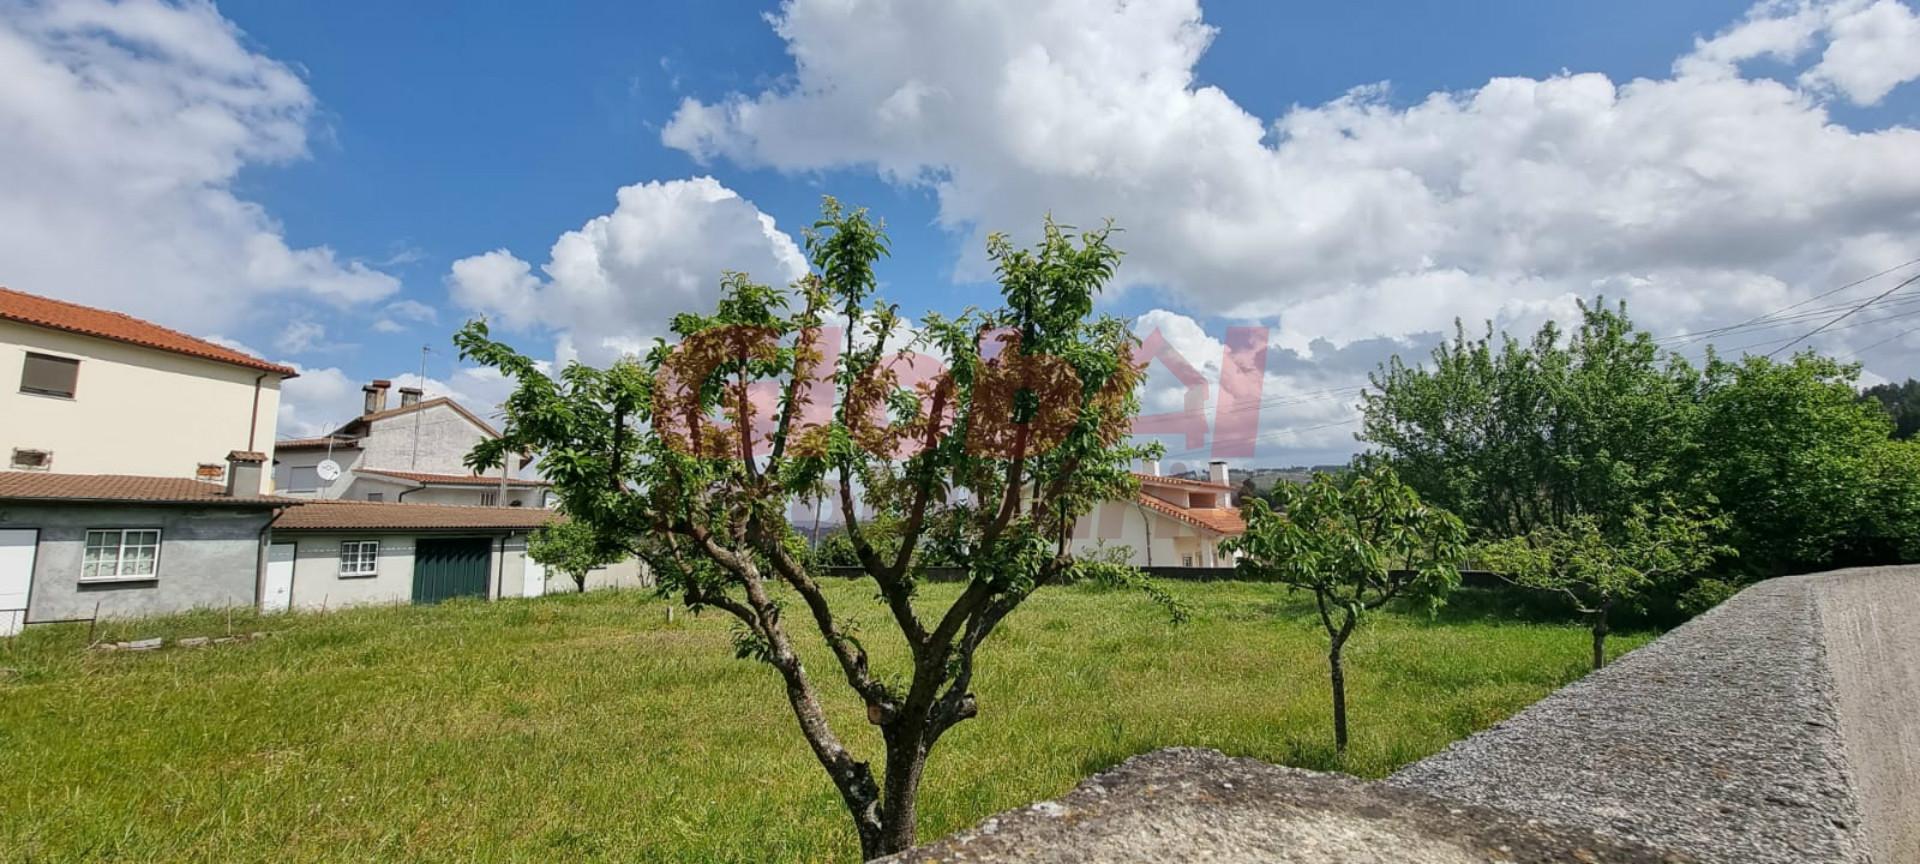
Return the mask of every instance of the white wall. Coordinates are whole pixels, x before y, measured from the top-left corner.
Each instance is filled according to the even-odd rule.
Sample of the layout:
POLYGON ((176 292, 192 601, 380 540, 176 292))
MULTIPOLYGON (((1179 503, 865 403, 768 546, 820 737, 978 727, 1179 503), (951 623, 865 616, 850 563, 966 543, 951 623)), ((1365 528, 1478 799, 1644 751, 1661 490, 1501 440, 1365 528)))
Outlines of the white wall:
MULTIPOLYGON (((292 599, 293 609, 335 609, 357 605, 408 603, 412 601, 415 544, 420 537, 412 534, 379 533, 287 532, 275 532, 272 542, 297 544, 292 599), (381 543, 376 574, 369 576, 340 576, 338 555, 343 541, 375 540, 381 543)), ((523 589, 526 537, 523 533, 505 537, 493 536, 489 565, 489 597, 519 597, 523 589)), ((477 535, 435 534, 426 536, 433 538, 477 535)))
POLYGON ((1123 546, 1129 549, 1128 563, 1138 566, 1183 566, 1188 555, 1192 557, 1192 566, 1231 566, 1231 560, 1216 551, 1220 536, 1130 502, 1106 501, 1076 522, 1071 543, 1072 552, 1078 556, 1088 556, 1123 546))
MULTIPOLYGON (((10 459, 13 448, 48 450, 53 453, 52 472, 193 477, 200 463, 225 464, 229 451, 248 449, 251 426, 252 448, 272 458, 281 378, 270 373, 259 379, 258 407, 254 405, 257 370, 100 339, 0 320, 0 440, 0 458, 10 459), (18 390, 27 352, 80 359, 73 399, 22 393, 18 390)), ((271 480, 264 471, 260 492, 271 491, 271 480)))
POLYGON ((335 499, 346 497, 354 478, 352 471, 358 466, 362 453, 357 449, 336 447, 330 452, 325 449, 304 449, 282 451, 277 455, 273 473, 275 493, 304 498, 335 499), (331 482, 322 480, 316 490, 292 490, 289 485, 292 472, 295 467, 311 468, 330 458, 342 467, 342 473, 331 482))

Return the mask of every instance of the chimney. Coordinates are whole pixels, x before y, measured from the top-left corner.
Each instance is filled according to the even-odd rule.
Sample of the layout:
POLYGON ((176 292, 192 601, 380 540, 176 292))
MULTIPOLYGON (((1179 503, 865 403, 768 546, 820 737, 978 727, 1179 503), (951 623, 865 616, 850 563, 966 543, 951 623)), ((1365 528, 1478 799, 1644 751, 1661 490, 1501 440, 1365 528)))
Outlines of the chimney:
POLYGON ((400 397, 400 407, 406 407, 415 405, 419 403, 423 394, 422 389, 417 387, 403 387, 398 390, 400 397))
POLYGON ((391 385, 390 381, 382 379, 377 379, 362 388, 365 397, 363 415, 369 415, 386 410, 387 391, 391 385))
POLYGON ((1208 475, 1209 481, 1216 484, 1225 485, 1229 484, 1229 473, 1227 463, 1221 460, 1212 460, 1208 466, 1208 475))
POLYGON ((1144 465, 1144 473, 1150 476, 1160 476, 1161 471, 1159 461, 1157 460, 1147 460, 1144 465))
POLYGON ((226 473, 225 495, 232 497, 250 497, 259 495, 262 487, 262 472, 266 458, 264 453, 234 450, 227 456, 228 466, 226 473))

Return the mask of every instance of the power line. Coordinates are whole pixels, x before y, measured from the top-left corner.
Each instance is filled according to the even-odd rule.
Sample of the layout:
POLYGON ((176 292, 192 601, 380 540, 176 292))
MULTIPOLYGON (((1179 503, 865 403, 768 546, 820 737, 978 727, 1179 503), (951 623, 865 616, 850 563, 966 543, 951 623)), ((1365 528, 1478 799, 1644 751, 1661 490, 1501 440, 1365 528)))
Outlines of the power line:
POLYGON ((1886 291, 1875 296, 1787 344, 1775 349, 1764 356, 1771 357, 1824 331, 1843 320, 1890 295, 1901 288, 1920 280, 1920 273, 1902 281, 1886 291))
POLYGON ((1682 338, 1689 342, 1695 341, 1723 331, 1734 330, 1766 320, 1818 300, 1831 296, 1920 262, 1920 257, 1917 257, 1789 305, 1733 325, 1712 329, 1695 334, 1684 334, 1666 339, 1682 338))

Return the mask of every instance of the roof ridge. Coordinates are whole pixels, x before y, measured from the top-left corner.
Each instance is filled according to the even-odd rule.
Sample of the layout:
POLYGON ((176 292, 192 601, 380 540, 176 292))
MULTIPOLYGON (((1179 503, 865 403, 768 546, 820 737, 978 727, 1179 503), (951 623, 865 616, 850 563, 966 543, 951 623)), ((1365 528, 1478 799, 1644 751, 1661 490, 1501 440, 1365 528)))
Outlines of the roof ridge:
POLYGON ((96 328, 78 324, 63 324, 46 317, 9 309, 4 302, 0 303, 0 318, 37 326, 214 361, 275 372, 289 378, 299 376, 295 368, 263 359, 220 343, 120 311, 27 292, 0 284, 0 301, 13 297, 109 317, 139 328, 146 328, 204 347, 201 351, 185 350, 181 347, 158 344, 153 340, 127 335, 110 335, 96 328))

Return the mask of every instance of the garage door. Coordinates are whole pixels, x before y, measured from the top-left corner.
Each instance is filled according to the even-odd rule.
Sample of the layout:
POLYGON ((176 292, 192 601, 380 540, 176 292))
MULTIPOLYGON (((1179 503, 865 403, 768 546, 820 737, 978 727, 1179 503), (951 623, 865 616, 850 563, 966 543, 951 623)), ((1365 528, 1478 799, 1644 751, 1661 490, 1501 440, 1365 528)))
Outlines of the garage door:
POLYGON ((413 597, 415 603, 436 603, 454 597, 471 596, 485 598, 489 596, 490 556, 492 541, 486 538, 424 540, 416 542, 413 597))

